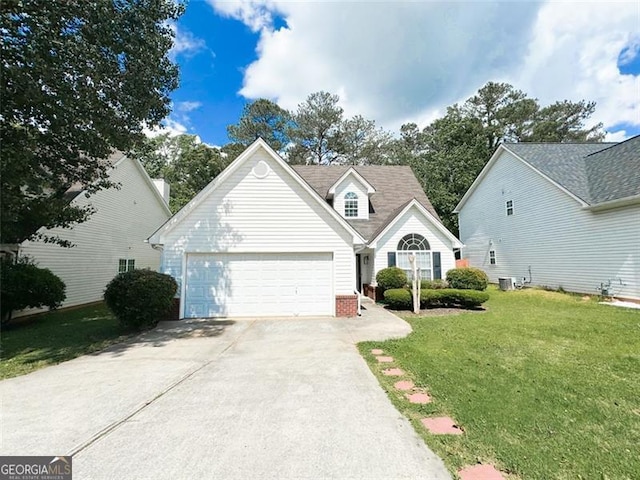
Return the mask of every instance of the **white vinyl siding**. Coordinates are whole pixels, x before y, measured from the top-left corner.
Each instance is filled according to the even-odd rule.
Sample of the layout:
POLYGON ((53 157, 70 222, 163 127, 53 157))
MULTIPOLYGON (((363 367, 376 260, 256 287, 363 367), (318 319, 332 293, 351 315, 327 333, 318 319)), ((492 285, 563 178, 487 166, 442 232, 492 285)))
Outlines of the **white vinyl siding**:
POLYGON ((586 210, 574 199, 507 152, 503 152, 461 209, 459 218, 461 239, 466 246, 462 254, 472 265, 486 270, 492 282, 497 282, 499 277, 515 277, 520 281, 529 275, 528 271, 530 266, 533 284, 556 288, 561 286, 568 291, 595 294, 600 284, 612 280, 612 294, 640 300, 640 205, 636 205, 599 212, 586 210), (517 214, 507 217, 504 210, 507 199, 517 206, 517 214), (494 249, 499 260, 490 267, 489 251, 494 249))
MULTIPOLYGON (((323 252, 333 254, 333 278, 335 295, 352 294, 355 287, 355 256, 353 248, 353 236, 269 155, 261 149, 243 163, 170 231, 162 234, 163 252, 163 271, 174 276, 182 287, 184 260, 187 253, 286 253, 323 252), (260 160, 269 165, 270 171, 264 178, 258 178, 251 171, 260 160)), ((263 282, 268 285, 269 279, 264 277, 263 282)))
POLYGON ((432 224, 416 207, 412 207, 394 224, 390 230, 383 235, 378 242, 375 254, 374 277, 377 272, 388 266, 388 252, 397 252, 398 243, 406 234, 416 233, 425 237, 431 249, 431 252, 440 252, 441 256, 441 275, 444 279, 447 271, 455 267, 455 257, 452 248, 451 241, 432 224))
POLYGON ((334 208, 341 216, 346 217, 345 212, 345 196, 350 192, 357 195, 357 215, 348 217, 350 219, 369 219, 369 200, 366 187, 352 175, 348 175, 336 188, 334 196, 334 208))
POLYGON ((75 246, 71 248, 63 248, 53 244, 41 242, 25 242, 21 248, 21 253, 33 257, 40 266, 51 270, 65 282, 67 298, 62 307, 78 305, 102 300, 105 286, 119 272, 119 259, 135 259, 135 267, 158 270, 160 262, 160 252, 154 249, 145 241, 169 216, 155 192, 155 188, 134 160, 125 159, 112 170, 110 177, 114 182, 122 184, 120 188, 99 191, 88 199, 82 194, 72 201, 79 205, 92 204, 97 210, 88 220, 69 229, 56 228, 49 232, 72 242, 75 246))

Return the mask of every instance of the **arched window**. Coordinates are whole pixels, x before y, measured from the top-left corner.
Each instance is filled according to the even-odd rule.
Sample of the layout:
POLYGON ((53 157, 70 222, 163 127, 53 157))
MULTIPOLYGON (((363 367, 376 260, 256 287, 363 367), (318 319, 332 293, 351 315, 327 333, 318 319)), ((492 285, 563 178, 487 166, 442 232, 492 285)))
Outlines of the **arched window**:
POLYGON ((344 217, 358 217, 358 197, 356 193, 352 192, 345 193, 345 207, 344 213, 345 211, 344 217))
POLYGON ((420 270, 420 275, 421 279, 432 280, 431 252, 429 243, 422 235, 413 233, 404 236, 398 244, 396 253, 397 259, 397 266, 403 269, 407 273, 407 277, 411 280, 413 277, 413 270, 409 259, 411 254, 416 256, 417 265, 420 270))

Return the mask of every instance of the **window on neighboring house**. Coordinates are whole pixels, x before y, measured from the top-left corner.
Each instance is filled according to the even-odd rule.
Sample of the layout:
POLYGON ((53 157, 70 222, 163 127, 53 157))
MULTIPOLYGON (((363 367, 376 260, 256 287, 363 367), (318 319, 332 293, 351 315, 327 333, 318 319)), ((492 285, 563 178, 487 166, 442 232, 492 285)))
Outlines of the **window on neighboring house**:
POLYGON ((496 254, 495 250, 490 250, 489 253, 489 260, 491 265, 496 265, 496 254))
POLYGON ((118 266, 118 273, 122 273, 136 269, 135 268, 135 259, 119 259, 118 266))
POLYGON ((358 217, 358 196, 353 192, 348 192, 345 196, 345 217, 358 217))
POLYGON ((411 280, 413 277, 413 270, 409 258, 413 253, 416 257, 417 265, 420 270, 420 275, 421 279, 432 280, 432 267, 430 246, 428 242, 422 235, 416 234, 408 234, 401 239, 397 247, 396 258, 397 266, 402 269, 407 273, 407 278, 411 280))
POLYGON ((507 202, 506 200, 506 212, 507 216, 509 216, 513 215, 514 211, 513 205, 513 201, 512 200, 508 200, 507 202))

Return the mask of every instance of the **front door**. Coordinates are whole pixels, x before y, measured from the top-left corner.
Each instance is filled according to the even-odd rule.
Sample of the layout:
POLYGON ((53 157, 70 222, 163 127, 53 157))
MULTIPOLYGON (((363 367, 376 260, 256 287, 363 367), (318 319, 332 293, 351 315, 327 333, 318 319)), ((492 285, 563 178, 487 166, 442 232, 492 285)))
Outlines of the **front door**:
POLYGON ((356 288, 358 292, 362 292, 361 271, 361 256, 360 254, 356 254, 356 288))

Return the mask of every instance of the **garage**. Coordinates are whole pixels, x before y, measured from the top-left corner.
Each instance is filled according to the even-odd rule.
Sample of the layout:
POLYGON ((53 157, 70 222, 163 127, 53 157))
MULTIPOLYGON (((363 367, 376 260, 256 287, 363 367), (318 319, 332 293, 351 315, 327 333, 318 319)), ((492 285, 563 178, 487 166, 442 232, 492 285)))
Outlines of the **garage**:
POLYGON ((215 254, 192 253, 187 255, 184 312, 184 318, 218 317, 279 316, 298 316, 333 315, 333 290, 332 283, 333 257, 331 253, 237 253, 215 254))

